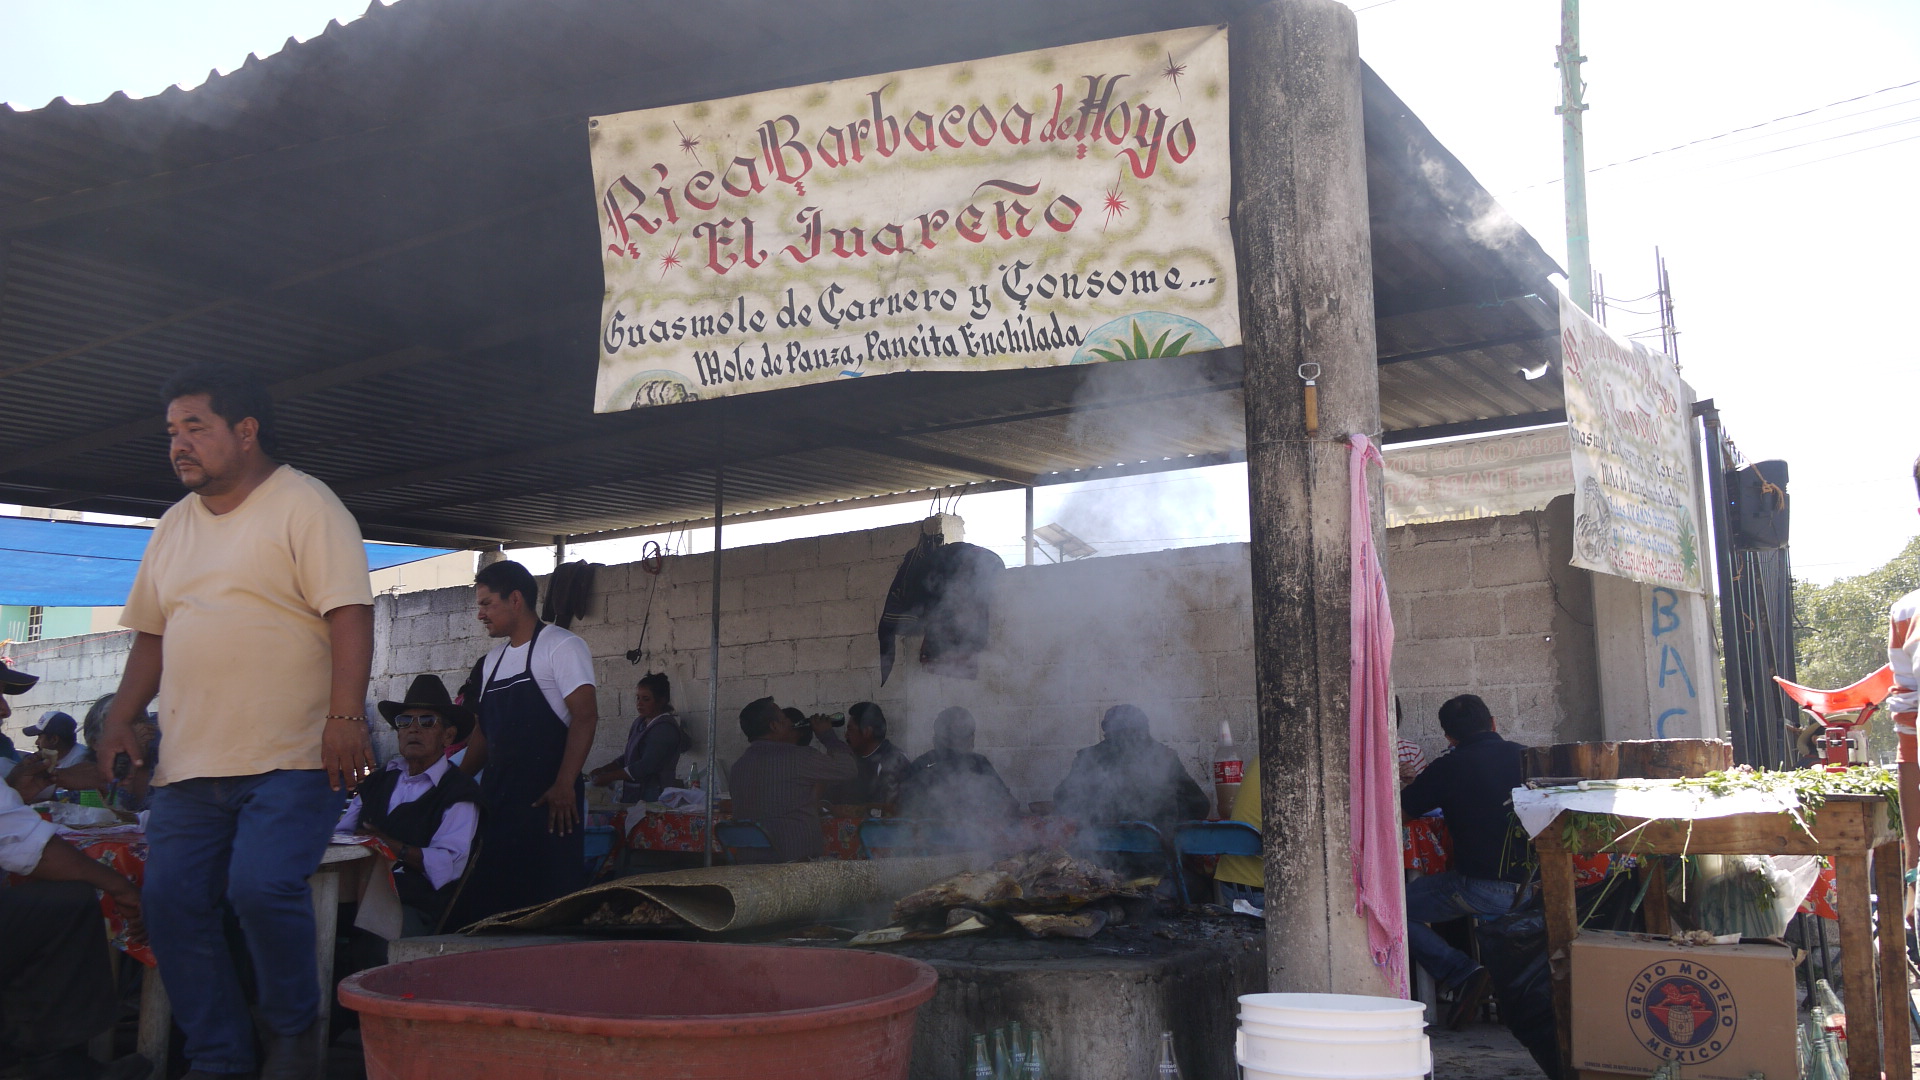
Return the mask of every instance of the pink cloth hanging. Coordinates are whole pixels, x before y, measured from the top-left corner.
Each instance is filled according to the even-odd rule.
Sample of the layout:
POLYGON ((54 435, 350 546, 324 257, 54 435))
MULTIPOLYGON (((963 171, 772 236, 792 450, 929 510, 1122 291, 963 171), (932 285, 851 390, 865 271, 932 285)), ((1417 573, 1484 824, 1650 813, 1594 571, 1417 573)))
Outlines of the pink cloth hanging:
POLYGON ((1367 476, 1368 463, 1384 466, 1382 455, 1364 434, 1351 434, 1350 443, 1351 628, 1350 683, 1350 831, 1356 910, 1366 918, 1369 948, 1375 963, 1386 969, 1400 997, 1407 997, 1405 894, 1400 837, 1399 787, 1389 710, 1390 674, 1394 634, 1385 578, 1374 544, 1367 476))

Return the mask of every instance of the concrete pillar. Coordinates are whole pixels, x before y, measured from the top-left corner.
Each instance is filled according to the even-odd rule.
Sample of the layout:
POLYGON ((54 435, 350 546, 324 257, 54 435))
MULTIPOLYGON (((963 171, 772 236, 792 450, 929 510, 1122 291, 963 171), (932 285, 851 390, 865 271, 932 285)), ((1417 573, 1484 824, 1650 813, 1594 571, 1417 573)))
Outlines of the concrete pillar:
MULTIPOLYGON (((1347 434, 1378 432, 1379 414, 1360 69, 1354 15, 1333 0, 1275 0, 1248 9, 1231 24, 1235 218, 1242 300, 1255 644, 1262 778, 1269 978, 1273 990, 1393 994, 1385 973, 1370 962, 1363 920, 1355 914, 1349 851, 1349 558, 1347 434), (1308 436, 1299 366, 1318 363, 1318 434, 1308 436)), ((1376 530, 1382 520, 1377 474, 1374 489, 1376 530)))

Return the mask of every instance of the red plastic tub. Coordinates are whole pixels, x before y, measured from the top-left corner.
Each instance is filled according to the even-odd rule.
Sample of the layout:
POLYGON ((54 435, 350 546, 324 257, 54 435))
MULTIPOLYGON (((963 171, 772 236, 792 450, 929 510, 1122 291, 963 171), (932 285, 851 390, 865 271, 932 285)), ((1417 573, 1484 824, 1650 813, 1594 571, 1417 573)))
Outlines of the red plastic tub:
POLYGON ((935 994, 935 969, 916 960, 854 950, 636 941, 575 943, 488 950, 418 960, 365 971, 342 981, 339 1000, 360 1014, 368 1080, 478 1080, 642 1077, 651 1080, 903 1080, 909 1071, 916 1009, 935 994))

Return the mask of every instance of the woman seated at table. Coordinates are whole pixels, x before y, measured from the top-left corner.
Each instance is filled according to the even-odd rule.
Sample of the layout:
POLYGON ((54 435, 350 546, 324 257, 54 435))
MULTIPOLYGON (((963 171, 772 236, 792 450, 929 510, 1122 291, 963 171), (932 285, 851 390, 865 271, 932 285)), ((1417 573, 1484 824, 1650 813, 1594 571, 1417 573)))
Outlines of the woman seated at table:
MULTIPOLYGON (((76 789, 92 788, 101 792, 104 801, 112 808, 128 813, 136 813, 147 809, 151 793, 150 786, 159 751, 160 731, 151 713, 133 722, 132 728, 144 751, 142 764, 136 768, 122 753, 114 762, 100 762, 97 755, 89 752, 88 760, 65 774, 57 773, 55 778, 61 786, 76 789)), ((82 723, 82 731, 89 748, 98 743, 106 714, 116 695, 109 693, 95 700, 82 723)))
POLYGON ((649 673, 639 680, 635 693, 637 716, 632 723, 622 755, 593 771, 591 775, 592 784, 604 787, 620 783, 619 801, 630 804, 657 800, 665 788, 677 786, 677 766, 680 755, 692 745, 672 708, 670 682, 665 673, 649 673))

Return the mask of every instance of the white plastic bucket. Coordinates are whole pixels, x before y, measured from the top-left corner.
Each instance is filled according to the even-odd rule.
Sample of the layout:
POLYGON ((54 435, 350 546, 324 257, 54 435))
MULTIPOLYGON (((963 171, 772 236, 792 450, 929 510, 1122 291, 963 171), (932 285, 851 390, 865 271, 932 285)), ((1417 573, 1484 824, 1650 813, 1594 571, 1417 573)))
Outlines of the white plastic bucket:
POLYGON ((1398 1032, 1352 1032, 1353 1038, 1326 1038, 1339 1032, 1322 1032, 1320 1038, 1308 1038, 1293 1034, 1275 1034, 1297 1030, 1245 1024, 1236 1035, 1236 1060, 1243 1066, 1270 1071, 1371 1080, 1425 1074, 1433 1067, 1429 1043, 1424 1034, 1404 1035, 1398 1032))
POLYGON ((1240 996, 1241 1018, 1247 1022, 1283 1027, 1321 1030, 1422 1032, 1426 1023, 1424 1003, 1393 998, 1340 994, 1291 993, 1261 993, 1240 996))
POLYGON ((1247 1013, 1240 1013, 1240 1029, 1268 1038, 1283 1039, 1300 1039, 1348 1043, 1362 1039, 1378 1039, 1393 1040, 1425 1037, 1422 1028, 1415 1027, 1382 1029, 1341 1029, 1272 1024, 1249 1019, 1247 1013))
POLYGON ((1352 1073, 1322 1074, 1294 1071, 1280 1072, 1242 1063, 1242 1070, 1245 1080, 1426 1080, 1426 1072, 1413 1072, 1383 1077, 1357 1077, 1352 1073))

